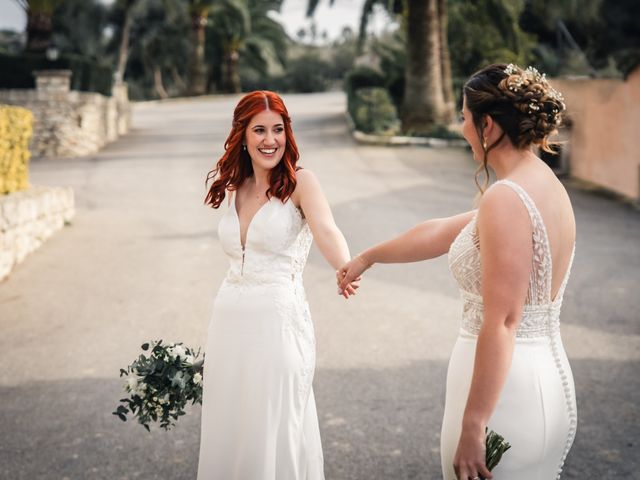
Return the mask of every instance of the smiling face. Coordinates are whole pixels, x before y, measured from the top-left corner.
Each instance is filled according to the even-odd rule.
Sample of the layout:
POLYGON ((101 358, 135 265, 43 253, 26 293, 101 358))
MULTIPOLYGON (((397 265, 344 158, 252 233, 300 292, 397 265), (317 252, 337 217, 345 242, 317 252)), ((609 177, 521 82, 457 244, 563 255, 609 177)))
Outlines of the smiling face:
POLYGON ((284 126, 284 121, 281 115, 270 110, 265 110, 255 115, 249 123, 245 132, 245 143, 253 164, 254 169, 259 168, 266 170, 272 170, 281 160, 285 151, 286 141, 286 136, 284 126))

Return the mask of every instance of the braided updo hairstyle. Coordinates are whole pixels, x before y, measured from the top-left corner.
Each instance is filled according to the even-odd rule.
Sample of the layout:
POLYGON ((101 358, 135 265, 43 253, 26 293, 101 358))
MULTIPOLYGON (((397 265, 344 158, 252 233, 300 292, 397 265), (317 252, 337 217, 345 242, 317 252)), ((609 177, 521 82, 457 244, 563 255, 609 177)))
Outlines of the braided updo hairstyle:
POLYGON ((495 143, 487 147, 483 142, 484 159, 476 174, 476 183, 482 194, 485 190, 489 180, 487 161, 488 152, 500 143, 506 135, 515 148, 522 149, 538 144, 543 151, 553 153, 548 137, 556 131, 562 120, 562 114, 566 108, 561 94, 550 86, 545 76, 531 66, 524 70, 512 64, 493 64, 473 74, 463 87, 467 108, 471 112, 474 124, 480 138, 482 139, 484 126, 482 120, 485 115, 489 115, 504 131, 495 143), (478 182, 478 176, 483 169, 486 177, 484 187, 478 182))

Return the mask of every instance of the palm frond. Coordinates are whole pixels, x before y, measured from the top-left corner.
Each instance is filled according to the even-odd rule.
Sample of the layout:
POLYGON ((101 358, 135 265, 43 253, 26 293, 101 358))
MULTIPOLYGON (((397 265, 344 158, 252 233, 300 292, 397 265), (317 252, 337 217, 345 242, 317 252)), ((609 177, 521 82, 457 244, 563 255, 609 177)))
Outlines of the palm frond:
POLYGON ((270 45, 273 52, 278 61, 281 65, 285 65, 287 56, 287 49, 288 45, 286 32, 281 24, 267 16, 264 16, 256 18, 252 27, 252 37, 259 40, 263 43, 270 45))
POLYGON ((267 52, 265 51, 264 44, 257 38, 248 38, 245 42, 242 51, 242 55, 250 66, 262 76, 268 76, 268 65, 267 52))
MULTIPOLYGON (((306 16, 311 18, 314 14, 320 2, 320 0, 308 0, 306 16)), ((329 6, 333 6, 335 0, 329 0, 329 6)))

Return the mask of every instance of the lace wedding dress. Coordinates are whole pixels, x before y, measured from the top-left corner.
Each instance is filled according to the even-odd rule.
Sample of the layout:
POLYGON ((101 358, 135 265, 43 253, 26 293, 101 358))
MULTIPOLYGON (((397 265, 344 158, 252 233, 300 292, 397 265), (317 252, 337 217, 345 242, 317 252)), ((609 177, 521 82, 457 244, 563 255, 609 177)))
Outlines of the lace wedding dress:
POLYGON ((204 383, 198 480, 324 480, 322 450, 312 385, 315 363, 315 341, 312 323, 302 281, 302 273, 312 241, 310 229, 291 199, 284 203, 273 197, 256 212, 248 227, 245 246, 241 246, 239 221, 234 200, 218 225, 218 235, 224 251, 230 260, 230 269, 216 297, 205 350, 204 383))
MULTIPOLYGON (((566 273, 556 298, 552 299, 552 275, 551 254, 546 229, 541 216, 530 196, 520 186, 509 180, 495 182, 512 188, 519 196, 529 212, 533 228, 533 265, 528 292, 520 324, 517 330, 511 367, 497 406, 487 426, 500 434, 512 445, 493 472, 495 480, 550 480, 559 478, 566 457, 575 437, 577 421, 575 394, 572 373, 561 341, 559 319, 563 296, 573 259, 573 253, 566 273)), ((461 430, 461 423, 468 396, 473 370, 477 337, 480 330, 483 316, 483 303, 481 295, 480 254, 479 241, 476 234, 476 216, 462 230, 453 243, 449 252, 449 266, 457 282, 464 302, 462 325, 450 359, 447 375, 445 408, 441 436, 441 457, 444 480, 456 480, 453 462, 461 430)))

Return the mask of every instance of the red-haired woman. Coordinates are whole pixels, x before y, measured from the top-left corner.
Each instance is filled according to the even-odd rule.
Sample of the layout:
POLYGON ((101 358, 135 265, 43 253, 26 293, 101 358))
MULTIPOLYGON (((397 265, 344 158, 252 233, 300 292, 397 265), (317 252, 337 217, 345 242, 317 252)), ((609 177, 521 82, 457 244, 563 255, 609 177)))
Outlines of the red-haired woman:
MULTIPOLYGON (((198 480, 323 480, 323 458, 312 384, 315 365, 315 343, 313 327, 302 282, 302 273, 312 240, 335 270, 350 258, 347 242, 335 223, 327 201, 314 174, 297 166, 299 155, 291 127, 291 120, 282 99, 272 91, 255 91, 242 98, 235 109, 231 131, 225 143, 225 152, 207 178, 214 179, 204 202, 218 208, 228 194, 228 208, 218 226, 219 241, 230 260, 230 269, 216 297, 206 348, 200 451, 198 480)), ((345 298, 353 294, 358 285, 356 280, 346 288, 345 298)))

